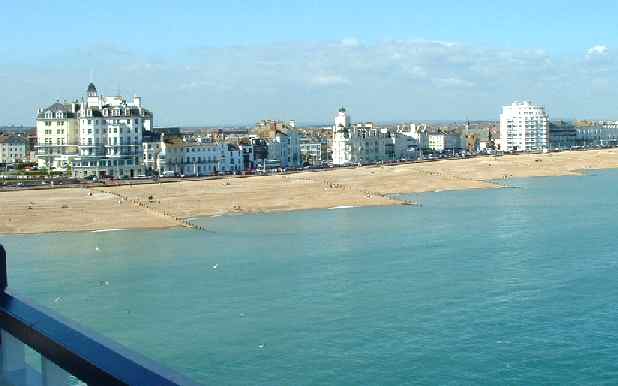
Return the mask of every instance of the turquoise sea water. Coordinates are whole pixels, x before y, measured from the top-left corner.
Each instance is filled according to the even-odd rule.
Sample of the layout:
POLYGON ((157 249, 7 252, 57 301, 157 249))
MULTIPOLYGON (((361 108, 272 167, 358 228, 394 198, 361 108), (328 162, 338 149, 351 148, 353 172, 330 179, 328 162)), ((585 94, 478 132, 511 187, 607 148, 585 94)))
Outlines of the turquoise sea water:
POLYGON ((509 181, 516 189, 433 193, 412 196, 422 202, 422 207, 361 208, 205 219, 214 233, 176 230, 57 234, 30 236, 0 236, 9 253, 9 285, 22 294, 187 375, 204 384, 249 385, 548 384, 615 384, 618 380, 618 225, 618 171, 604 171, 581 177, 535 178, 509 181))

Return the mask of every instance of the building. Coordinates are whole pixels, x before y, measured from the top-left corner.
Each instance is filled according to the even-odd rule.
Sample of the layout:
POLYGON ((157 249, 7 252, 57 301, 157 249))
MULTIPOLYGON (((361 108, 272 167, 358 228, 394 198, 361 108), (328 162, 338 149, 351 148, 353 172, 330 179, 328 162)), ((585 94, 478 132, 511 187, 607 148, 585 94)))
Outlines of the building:
POLYGON ((87 176, 129 178, 144 174, 143 155, 143 132, 149 132, 152 128, 153 114, 142 106, 141 97, 136 96, 130 101, 120 96, 107 97, 99 94, 94 84, 90 83, 87 89, 87 97, 78 113, 79 123, 79 156, 73 160, 73 176, 82 178, 87 176))
POLYGON ((372 163, 384 160, 386 152, 385 146, 387 142, 392 143, 388 135, 378 128, 374 127, 373 123, 361 123, 354 125, 351 124, 350 118, 345 108, 341 107, 336 115, 333 130, 332 155, 334 165, 344 165, 364 163, 372 163))
POLYGON ((618 145, 618 126, 617 122, 607 121, 591 122, 588 124, 582 124, 581 121, 577 121, 575 129, 576 133, 575 141, 577 146, 582 146, 586 147, 595 146, 601 146, 605 147, 618 145))
POLYGON ((378 128, 372 122, 365 123, 351 124, 349 116, 346 109, 342 107, 335 118, 332 137, 332 160, 334 165, 343 165, 373 163, 385 161, 406 160, 417 159, 419 144, 415 131, 409 127, 403 128, 378 128))
POLYGON ((28 151, 27 140, 22 137, 14 135, 0 135, 0 164, 14 164, 28 161, 29 157, 28 151))
POLYGON ((142 136, 142 151, 144 171, 146 175, 152 175, 157 174, 161 170, 161 163, 166 157, 161 153, 162 149, 162 139, 166 135, 163 133, 151 131, 152 132, 144 132, 142 136))
POLYGON ((571 122, 559 121, 557 122, 550 122, 548 128, 548 134, 549 148, 554 149, 569 149, 577 144, 577 128, 571 122))
POLYGON ((445 133, 437 132, 439 133, 428 134, 428 148, 434 151, 440 152, 451 151, 459 151, 462 149, 461 136, 455 133, 445 133))
POLYGON ((384 160, 386 155, 386 145, 387 141, 391 144, 389 136, 380 129, 375 127, 371 124, 358 124, 349 127, 335 126, 333 134, 333 165, 340 165, 372 163, 384 160))
POLYGON ((411 136, 412 138, 416 140, 419 149, 429 149, 429 133, 426 125, 420 125, 410 124, 399 128, 398 131, 405 135, 411 136))
POLYGON ((390 142, 388 139, 385 146, 385 159, 392 160, 414 160, 418 158, 419 142, 412 136, 410 132, 391 131, 387 131, 390 142), (392 148, 390 145, 392 142, 392 148))
POLYGON ((469 132, 464 136, 465 140, 465 148, 466 152, 473 154, 478 153, 480 150, 480 135, 477 133, 469 133, 469 132))
POLYGON ((514 102, 508 106, 503 106, 502 112, 500 116, 500 149, 504 151, 512 151, 516 152, 527 151, 539 151, 547 149, 549 144, 548 140, 549 122, 549 118, 543 106, 534 104, 531 102, 528 101, 524 102, 514 102))
POLYGON ((335 129, 340 128, 346 128, 350 127, 351 123, 350 117, 345 108, 341 107, 338 111, 337 115, 335 118, 335 129))
POLYGON ((57 102, 46 108, 38 110, 36 121, 36 133, 37 138, 36 153, 37 163, 39 168, 46 168, 52 170, 63 171, 67 171, 74 158, 78 157, 79 153, 79 123, 78 114, 82 106, 77 100, 70 103, 62 102, 57 102))
POLYGON ((244 171, 243 157, 238 146, 225 143, 206 143, 194 141, 185 141, 179 137, 166 137, 162 135, 161 140, 158 144, 152 141, 146 144, 154 150, 147 152, 153 155, 153 160, 149 163, 152 167, 152 173, 158 173, 162 175, 170 173, 180 176, 206 176, 222 174, 235 174, 244 171))
POLYGON ((304 165, 309 165, 318 166, 328 161, 328 144, 325 139, 317 138, 303 138, 300 143, 300 147, 301 157, 304 165))
POLYGON ((281 169, 298 168, 302 166, 302 160, 300 148, 300 136, 297 129, 294 128, 296 122, 292 121, 286 123, 279 121, 266 120, 258 122, 255 132, 257 137, 265 140, 267 145, 267 159, 272 160, 279 160, 281 169))

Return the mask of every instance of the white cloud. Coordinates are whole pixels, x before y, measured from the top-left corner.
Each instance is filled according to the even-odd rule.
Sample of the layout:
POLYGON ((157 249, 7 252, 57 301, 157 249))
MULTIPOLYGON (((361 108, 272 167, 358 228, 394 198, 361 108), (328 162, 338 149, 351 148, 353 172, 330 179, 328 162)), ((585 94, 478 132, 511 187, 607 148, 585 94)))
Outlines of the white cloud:
POLYGON ((595 45, 587 50, 587 57, 602 56, 606 56, 608 53, 608 47, 604 45, 595 45))
MULTIPOLYGON (((146 104, 155 111, 162 123, 181 124, 200 121, 225 122, 231 116, 243 122, 249 122, 268 116, 313 121, 329 121, 331 110, 345 99, 347 105, 360 111, 364 119, 445 119, 464 116, 483 118, 495 117, 501 104, 517 99, 531 99, 547 105, 552 115, 572 116, 606 109, 609 115, 615 110, 612 103, 618 96, 618 78, 618 60, 606 46, 598 45, 585 51, 586 55, 555 56, 541 49, 490 49, 457 43, 423 40, 404 40, 369 43, 348 38, 326 42, 295 42, 266 45, 197 48, 161 57, 119 47, 117 56, 95 63, 95 84, 104 91, 120 85, 143 96, 146 104), (581 90, 588 90, 593 83, 606 85, 601 96, 590 95, 582 99, 581 90), (135 53, 129 57, 123 56, 126 51, 135 53), (564 106, 558 113, 553 106, 564 106)), ((9 122, 32 122, 32 109, 59 97, 69 99, 82 95, 92 63, 88 56, 69 51, 38 61, 41 65, 19 66, 0 63, 3 85, 0 89, 0 99, 21 101, 14 109, 0 107, 0 117, 9 122), (25 83, 30 79, 36 86, 25 83)))

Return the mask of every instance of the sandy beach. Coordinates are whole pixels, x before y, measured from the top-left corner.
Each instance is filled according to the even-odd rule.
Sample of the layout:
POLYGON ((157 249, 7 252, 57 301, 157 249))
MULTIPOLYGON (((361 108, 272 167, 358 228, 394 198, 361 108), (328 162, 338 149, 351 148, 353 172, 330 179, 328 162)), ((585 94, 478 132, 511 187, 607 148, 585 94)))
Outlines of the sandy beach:
POLYGON ((282 175, 179 182, 175 183, 136 185, 87 189, 77 188, 0 192, 0 234, 35 233, 70 231, 89 231, 113 229, 162 228, 181 226, 185 218, 233 213, 257 213, 325 208, 400 205, 400 201, 390 199, 388 195, 399 193, 414 193, 450 190, 500 188, 500 186, 489 181, 520 177, 574 175, 590 169, 618 168, 618 149, 538 154, 512 155, 500 157, 487 157, 406 164, 394 166, 372 166, 282 175))

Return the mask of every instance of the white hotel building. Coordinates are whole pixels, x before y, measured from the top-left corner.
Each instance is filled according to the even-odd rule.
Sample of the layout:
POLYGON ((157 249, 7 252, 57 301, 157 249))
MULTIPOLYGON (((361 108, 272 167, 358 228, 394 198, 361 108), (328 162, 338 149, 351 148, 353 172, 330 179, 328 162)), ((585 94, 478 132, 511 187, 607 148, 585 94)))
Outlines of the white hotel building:
POLYGON ((85 100, 63 103, 58 102, 45 109, 40 109, 37 116, 37 156, 39 166, 71 173, 75 177, 95 176, 100 177, 134 177, 144 173, 142 150, 142 131, 152 129, 152 113, 143 108, 140 97, 135 96, 131 102, 120 96, 106 97, 98 94, 95 85, 90 83, 87 90, 87 96, 85 100))
POLYGON ((94 176, 101 177, 105 176, 118 177, 134 177, 144 173, 142 147, 142 130, 149 131, 152 127, 152 113, 143 108, 140 97, 135 96, 131 102, 120 96, 106 97, 98 94, 95 85, 90 83, 87 90, 87 99, 78 113, 79 123, 79 156, 73 162, 73 176, 78 177, 94 176))
POLYGON ((548 148, 548 140, 549 118, 543 106, 537 105, 527 101, 525 102, 515 102, 508 106, 503 106, 502 114, 500 116, 500 149, 504 151, 540 151, 548 148))

